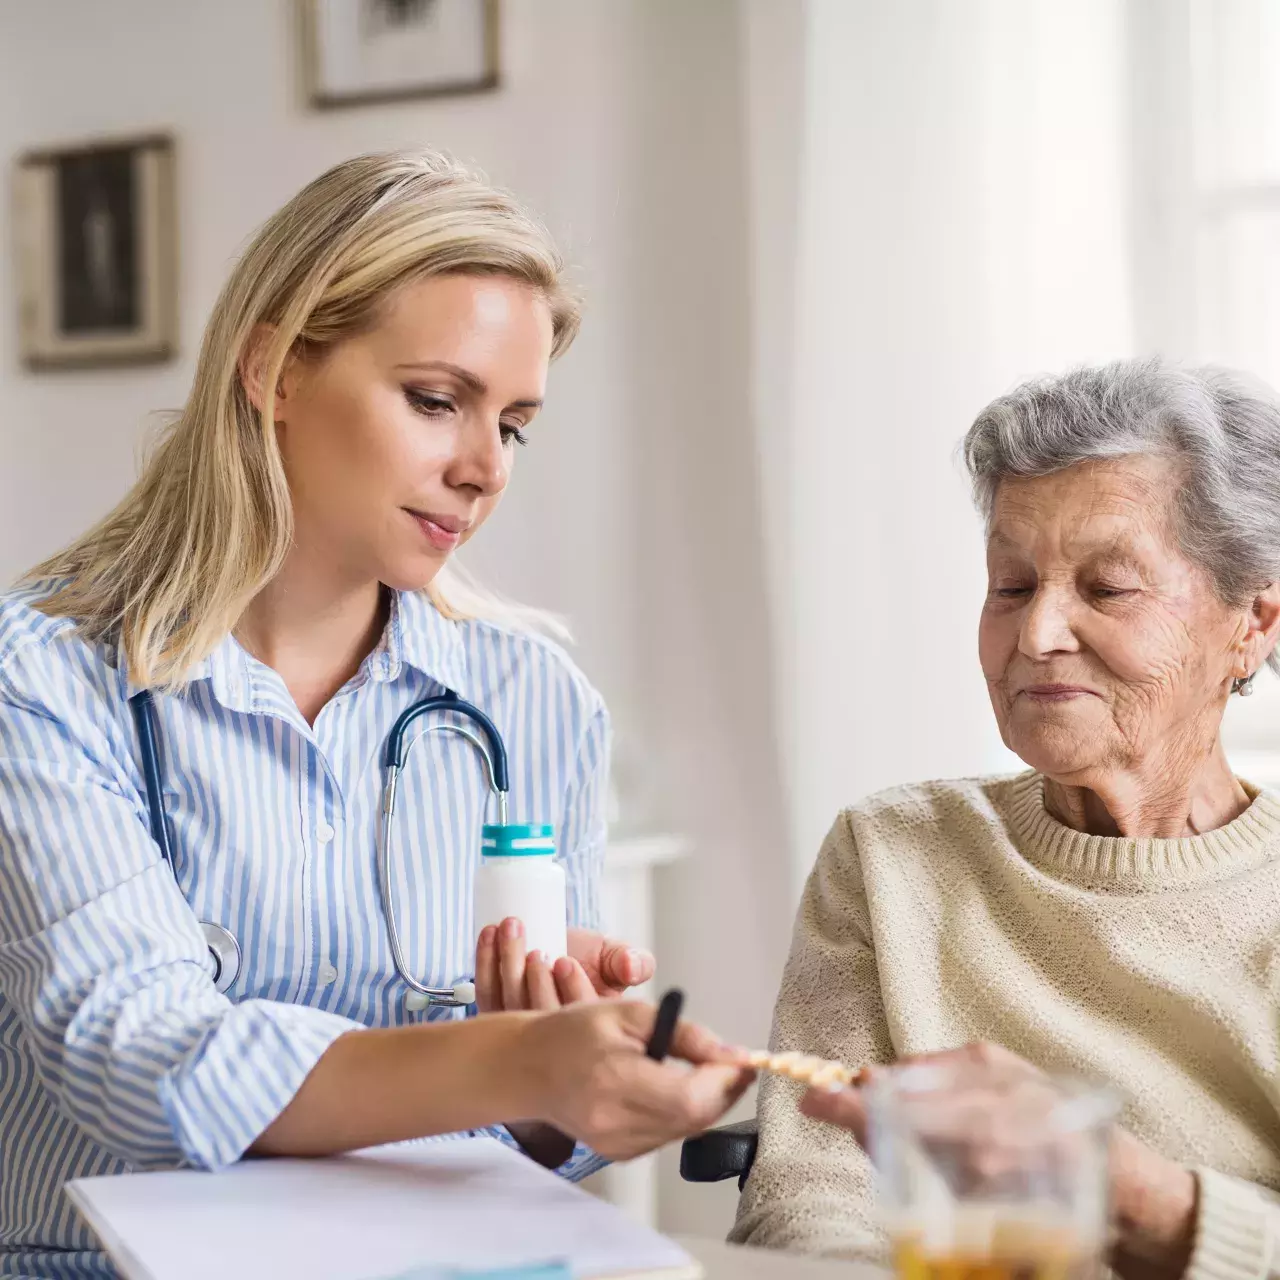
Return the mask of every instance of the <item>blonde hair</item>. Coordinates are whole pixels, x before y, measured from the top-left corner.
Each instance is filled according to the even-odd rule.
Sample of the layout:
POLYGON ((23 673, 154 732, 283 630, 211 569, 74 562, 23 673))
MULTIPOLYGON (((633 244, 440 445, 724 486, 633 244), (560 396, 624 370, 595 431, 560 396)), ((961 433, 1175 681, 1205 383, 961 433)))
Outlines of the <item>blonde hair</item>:
MULTIPOLYGON (((339 164, 306 186, 260 228, 223 289, 205 329, 189 401, 161 438, 136 484, 117 507, 79 540, 33 569, 26 578, 60 580, 38 607, 48 615, 74 618, 86 640, 117 643, 130 678, 144 686, 174 687, 232 631, 249 602, 280 569, 293 536, 291 499, 276 439, 271 395, 256 411, 243 385, 238 367, 254 334, 267 325, 272 335, 261 353, 262 387, 274 388, 292 352, 317 353, 375 324, 380 305, 392 291, 409 281, 441 273, 505 275, 541 290, 552 310, 554 359, 568 348, 579 326, 579 306, 562 281, 563 263, 547 232, 508 195, 440 154, 423 151, 365 155, 339 164)), ((425 590, 446 617, 487 617, 517 625, 547 624, 546 616, 501 602, 448 565, 425 590)))

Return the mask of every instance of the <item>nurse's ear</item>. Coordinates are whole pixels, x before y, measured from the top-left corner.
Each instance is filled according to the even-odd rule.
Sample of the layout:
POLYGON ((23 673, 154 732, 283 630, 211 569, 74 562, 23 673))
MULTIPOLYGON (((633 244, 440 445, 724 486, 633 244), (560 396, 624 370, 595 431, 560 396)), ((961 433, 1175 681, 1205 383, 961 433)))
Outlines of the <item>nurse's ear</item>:
MULTIPOLYGON (((238 363, 238 372, 241 383, 250 402, 261 416, 266 402, 265 384, 270 363, 279 356, 276 350, 277 329, 270 324, 258 324, 253 330, 238 363)), ((273 407, 273 419, 278 425, 284 422, 295 363, 294 356, 290 352, 285 358, 276 382, 273 407)))

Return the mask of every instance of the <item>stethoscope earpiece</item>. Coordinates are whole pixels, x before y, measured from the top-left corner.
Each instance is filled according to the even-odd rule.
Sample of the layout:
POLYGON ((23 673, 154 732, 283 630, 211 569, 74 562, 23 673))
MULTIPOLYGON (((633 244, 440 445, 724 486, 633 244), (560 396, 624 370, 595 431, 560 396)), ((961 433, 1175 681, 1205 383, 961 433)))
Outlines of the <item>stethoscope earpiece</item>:
POLYGON ((432 1006, 463 1008, 473 1005, 476 999, 476 990, 473 981, 461 980, 456 982, 449 993, 411 989, 405 995, 405 1007, 412 1012, 420 1012, 432 1006))

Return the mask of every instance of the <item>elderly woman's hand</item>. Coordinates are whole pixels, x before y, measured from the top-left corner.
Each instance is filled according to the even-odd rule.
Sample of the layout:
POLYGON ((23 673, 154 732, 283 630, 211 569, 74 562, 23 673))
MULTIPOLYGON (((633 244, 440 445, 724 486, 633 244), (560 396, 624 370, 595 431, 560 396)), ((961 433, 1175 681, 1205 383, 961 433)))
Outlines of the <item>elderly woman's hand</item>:
MULTIPOLYGON (((1132 1280, 1182 1276, 1191 1255, 1197 1208, 1197 1185, 1191 1172, 1162 1156, 1118 1126, 1111 1138, 1110 1189, 1116 1232, 1111 1262, 1116 1271, 1132 1280)), ((800 1102, 805 1115, 847 1128, 864 1147, 867 1140, 867 1110, 861 1089, 889 1068, 867 1068, 853 1087, 836 1090, 811 1089, 800 1102)), ((961 1063, 991 1073, 994 1099, 999 1094, 995 1081, 1006 1087, 1010 1077, 1025 1074, 1029 1083, 1044 1078, 1040 1070, 1002 1047, 989 1044, 972 1044, 963 1048, 902 1059, 899 1065, 961 1063)))

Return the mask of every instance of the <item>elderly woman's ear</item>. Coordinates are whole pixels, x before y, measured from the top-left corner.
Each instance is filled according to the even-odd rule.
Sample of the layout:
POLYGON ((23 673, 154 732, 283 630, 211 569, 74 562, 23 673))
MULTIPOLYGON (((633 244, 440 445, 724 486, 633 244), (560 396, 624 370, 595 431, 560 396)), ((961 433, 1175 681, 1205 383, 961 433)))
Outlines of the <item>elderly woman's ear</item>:
POLYGON ((1243 680, 1250 678, 1259 672, 1273 652, 1280 637, 1280 580, 1269 584, 1255 596, 1242 622, 1238 659, 1238 669, 1232 672, 1233 678, 1243 680))

